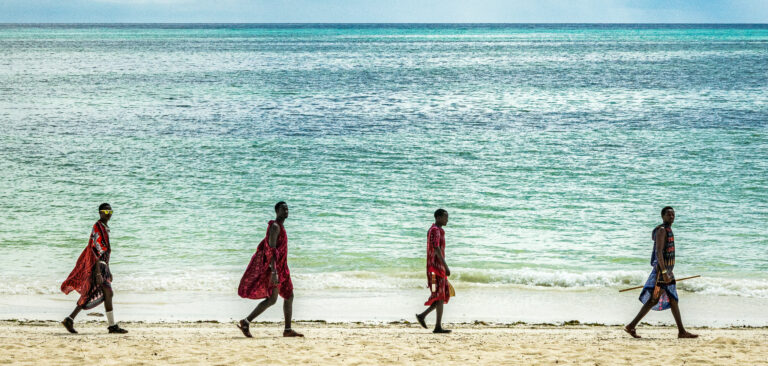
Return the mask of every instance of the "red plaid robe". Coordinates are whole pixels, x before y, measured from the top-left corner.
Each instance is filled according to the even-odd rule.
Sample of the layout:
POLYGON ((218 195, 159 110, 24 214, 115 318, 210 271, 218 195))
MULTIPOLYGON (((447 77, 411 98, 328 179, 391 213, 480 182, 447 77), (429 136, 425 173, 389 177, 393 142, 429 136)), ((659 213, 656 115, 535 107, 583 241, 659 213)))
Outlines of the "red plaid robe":
POLYGON ((81 295, 77 303, 80 306, 84 309, 90 309, 98 305, 104 301, 104 294, 101 286, 95 285, 95 274, 94 270, 99 270, 102 275, 104 285, 111 286, 112 276, 109 270, 109 262, 111 250, 109 238, 109 228, 104 224, 98 221, 93 226, 91 235, 88 244, 79 257, 74 268, 68 277, 61 285, 61 291, 67 294, 74 290, 81 295), (104 263, 97 266, 100 261, 104 263))
POLYGON ((268 224, 267 233, 265 237, 259 244, 255 253, 252 257, 240 282, 238 290, 238 296, 251 299, 260 299, 269 297, 275 287, 279 287, 278 292, 281 297, 288 298, 293 295, 293 287, 287 262, 287 245, 288 241, 287 234, 284 227, 280 226, 280 232, 278 236, 276 248, 270 247, 268 243, 269 233, 269 228, 274 224, 278 224, 274 220, 270 220, 268 224), (272 257, 275 257, 275 267, 278 277, 278 285, 272 284, 271 277, 271 270, 269 267, 272 257))
POLYGON ((428 232, 427 243, 427 271, 428 287, 430 288, 431 294, 425 305, 430 306, 436 301, 442 301, 447 304, 450 298, 449 283, 446 274, 446 270, 442 262, 435 256, 435 250, 439 250, 441 255, 445 258, 445 232, 434 223, 428 232))

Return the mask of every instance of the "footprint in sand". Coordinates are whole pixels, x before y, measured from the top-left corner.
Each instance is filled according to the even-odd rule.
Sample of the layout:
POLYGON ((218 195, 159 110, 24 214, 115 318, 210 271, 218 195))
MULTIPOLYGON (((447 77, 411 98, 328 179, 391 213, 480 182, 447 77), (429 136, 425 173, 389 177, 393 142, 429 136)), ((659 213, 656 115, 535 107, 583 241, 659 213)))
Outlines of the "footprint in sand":
POLYGON ((732 338, 724 337, 717 337, 711 342, 717 344, 731 345, 735 345, 739 343, 736 339, 732 338))

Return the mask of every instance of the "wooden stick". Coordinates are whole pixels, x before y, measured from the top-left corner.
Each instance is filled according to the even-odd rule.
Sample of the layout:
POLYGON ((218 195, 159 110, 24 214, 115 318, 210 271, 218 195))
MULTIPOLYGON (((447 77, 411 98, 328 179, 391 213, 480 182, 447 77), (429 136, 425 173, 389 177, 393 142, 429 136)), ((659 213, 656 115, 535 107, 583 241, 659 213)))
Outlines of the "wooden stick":
MULTIPOLYGON (((696 276, 692 276, 679 279, 676 279, 676 282, 701 277, 701 275, 694 275, 696 276)), ((645 287, 643 286, 637 286, 635 287, 628 288, 620 290, 619 291, 619 292, 623 292, 638 289, 645 287)))

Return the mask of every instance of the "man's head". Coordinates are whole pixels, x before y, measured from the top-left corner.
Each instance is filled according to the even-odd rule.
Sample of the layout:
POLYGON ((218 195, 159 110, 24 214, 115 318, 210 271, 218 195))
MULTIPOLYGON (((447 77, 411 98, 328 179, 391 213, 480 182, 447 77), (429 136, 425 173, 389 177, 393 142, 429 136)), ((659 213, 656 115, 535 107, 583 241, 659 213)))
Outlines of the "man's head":
POLYGON ((113 211, 110 204, 106 203, 103 203, 99 205, 99 210, 100 220, 104 222, 108 222, 110 219, 112 215, 113 211))
POLYGON ((675 213, 674 209, 670 206, 665 206, 661 211, 661 216, 665 224, 671 224, 674 222, 675 218, 675 213))
POLYGON ((274 207, 276 214, 277 218, 280 219, 284 219, 288 217, 289 211, 288 207, 286 202, 282 201, 276 203, 274 207))
POLYGON ((448 221, 448 212, 445 210, 441 208, 442 209, 437 209, 434 213, 435 223, 439 226, 443 226, 447 225, 448 221))

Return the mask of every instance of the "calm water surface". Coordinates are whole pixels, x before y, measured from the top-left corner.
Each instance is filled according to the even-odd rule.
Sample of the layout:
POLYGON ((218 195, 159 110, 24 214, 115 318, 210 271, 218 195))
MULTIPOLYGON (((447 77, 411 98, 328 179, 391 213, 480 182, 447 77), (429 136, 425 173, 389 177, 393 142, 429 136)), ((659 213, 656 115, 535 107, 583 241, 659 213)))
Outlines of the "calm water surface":
POLYGON ((680 284, 685 291, 768 299, 768 26, 390 25, 323 26, 165 25, 5 26, 0 27, 0 247, 0 294, 55 294, 86 242, 99 203, 106 201, 116 210, 112 221, 114 286, 127 292, 185 291, 235 294, 237 283, 279 200, 289 202, 290 263, 297 289, 417 289, 424 286, 425 238, 435 208, 449 210, 447 258, 459 288, 522 287, 537 289, 596 289, 641 284, 650 268, 651 232, 664 205, 676 207, 677 277, 701 273, 705 278, 680 284))

